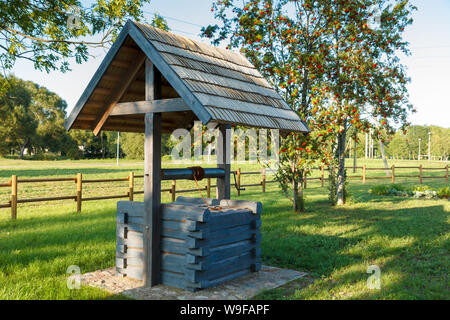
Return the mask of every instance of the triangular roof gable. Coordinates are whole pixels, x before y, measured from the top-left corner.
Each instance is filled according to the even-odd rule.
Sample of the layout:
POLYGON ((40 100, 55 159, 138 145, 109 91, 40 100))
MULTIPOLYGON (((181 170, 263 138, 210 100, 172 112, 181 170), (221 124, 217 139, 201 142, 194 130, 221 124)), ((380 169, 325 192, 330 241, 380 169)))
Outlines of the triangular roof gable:
POLYGON ((190 107, 196 115, 203 123, 207 123, 211 120, 211 116, 206 112, 200 103, 185 86, 181 80, 168 67, 167 63, 164 62, 155 50, 142 35, 142 34, 135 24, 129 19, 119 34, 116 40, 111 47, 78 101, 69 116, 65 122, 65 126, 67 130, 70 130, 77 117, 92 94, 126 39, 128 35, 136 42, 141 49, 159 70, 163 70, 162 74, 170 81, 168 82, 178 85, 177 91, 190 107))
POLYGON ((211 119, 220 122, 238 124, 257 127, 278 128, 282 130, 308 132, 309 128, 298 116, 270 86, 249 61, 239 54, 200 43, 143 25, 128 21, 112 46, 66 121, 66 128, 70 130, 84 106, 92 94, 127 37, 131 37, 139 47, 178 93, 202 123, 207 124, 211 119))

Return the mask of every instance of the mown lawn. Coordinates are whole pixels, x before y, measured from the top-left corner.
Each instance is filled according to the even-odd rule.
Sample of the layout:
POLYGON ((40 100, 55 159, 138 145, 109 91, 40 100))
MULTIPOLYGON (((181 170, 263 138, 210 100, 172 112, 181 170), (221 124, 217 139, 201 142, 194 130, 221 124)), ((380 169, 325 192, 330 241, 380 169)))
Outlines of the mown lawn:
MULTIPOLYGON (((354 182, 350 184, 351 201, 341 209, 331 208, 327 203, 327 190, 316 183, 310 183, 306 191, 307 213, 292 214, 289 201, 283 198, 275 184, 268 185, 266 194, 262 194, 259 187, 248 187, 239 198, 263 202, 262 249, 262 263, 309 272, 309 276, 278 289, 262 293, 256 298, 269 299, 450 299, 448 274, 450 246, 449 237, 449 205, 447 200, 420 200, 395 197, 373 196, 368 194, 369 186, 354 182), (381 270, 381 290, 369 290, 365 282, 370 275, 366 272, 368 265, 378 265, 381 270)), ((82 273, 114 266, 115 236, 115 200, 83 203, 83 212, 76 215, 74 203, 70 201, 19 206, 17 221, 9 221, 9 209, 0 209, 0 299, 97 299, 114 298, 104 291, 88 287, 77 290, 67 290, 67 268, 71 265, 79 265, 82 273)), ((0 170, 0 177, 6 178, 15 170, 27 170, 27 176, 53 175, 52 170, 45 166, 22 166, 0 170)), ((94 177, 123 175, 132 169, 139 169, 140 165, 134 164, 127 167, 100 167, 90 168, 94 177)), ((424 181, 427 185, 439 187, 445 186, 445 179, 424 181)), ((60 168, 76 172, 77 168, 60 168)), ((168 202, 168 195, 164 194, 162 199, 168 202)), ((231 196, 236 197, 234 190, 231 196)))

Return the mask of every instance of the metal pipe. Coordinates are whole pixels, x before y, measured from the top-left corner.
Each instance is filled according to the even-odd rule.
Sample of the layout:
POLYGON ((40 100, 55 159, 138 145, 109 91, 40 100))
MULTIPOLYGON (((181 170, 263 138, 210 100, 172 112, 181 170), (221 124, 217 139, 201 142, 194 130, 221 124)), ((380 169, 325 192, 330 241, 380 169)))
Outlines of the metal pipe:
MULTIPOLYGON (((161 180, 193 180, 193 173, 191 169, 187 168, 178 168, 174 169, 161 169, 161 180)), ((221 168, 204 168, 204 178, 217 178, 224 177, 225 173, 225 170, 221 168)))

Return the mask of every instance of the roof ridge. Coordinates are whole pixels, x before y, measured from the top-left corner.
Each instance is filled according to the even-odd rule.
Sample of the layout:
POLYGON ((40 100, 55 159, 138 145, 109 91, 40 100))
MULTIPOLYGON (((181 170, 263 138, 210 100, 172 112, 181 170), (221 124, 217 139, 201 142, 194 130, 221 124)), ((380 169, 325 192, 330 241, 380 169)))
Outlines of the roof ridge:
MULTIPOLYGON (((158 33, 162 33, 169 37, 180 38, 192 43, 201 49, 203 49, 200 47, 209 48, 220 52, 225 57, 219 58, 228 62, 233 63, 237 65, 257 70, 254 66, 241 52, 233 51, 195 40, 185 36, 180 35, 161 29, 153 27, 149 24, 139 22, 131 21, 139 27, 140 26, 151 29, 158 33), (237 64, 236 61, 231 61, 226 59, 226 55, 232 55, 239 56, 241 61, 237 64)), ((181 46, 176 46, 178 47, 187 50, 204 54, 208 56, 214 56, 202 50, 196 51, 192 50, 189 48, 185 48, 181 46)), ((153 41, 161 42, 167 45, 175 46, 172 44, 155 39, 151 39, 153 41)))

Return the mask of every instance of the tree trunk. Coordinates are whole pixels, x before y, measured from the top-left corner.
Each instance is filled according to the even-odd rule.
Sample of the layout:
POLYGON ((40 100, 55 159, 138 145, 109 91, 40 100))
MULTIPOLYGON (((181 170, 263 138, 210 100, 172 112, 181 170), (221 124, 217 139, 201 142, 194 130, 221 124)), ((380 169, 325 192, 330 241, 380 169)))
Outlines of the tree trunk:
POLYGON ((19 158, 21 159, 23 158, 25 149, 29 141, 29 139, 25 139, 27 140, 20 146, 19 158))
POLYGON ((345 202, 345 148, 346 132, 344 131, 341 133, 339 133, 338 138, 337 154, 338 156, 338 167, 336 179, 336 199, 337 205, 343 205, 345 202))
POLYGON ((300 183, 294 179, 293 184, 293 210, 296 212, 303 212, 304 210, 303 188, 303 181, 302 176, 303 178, 303 174, 301 171, 301 176, 300 183))
POLYGON ((390 173, 388 164, 384 147, 384 145, 381 140, 379 140, 380 152, 381 150, 382 157, 384 164, 384 166, 386 170, 386 176, 390 176, 390 173))
POLYGON ((25 145, 26 144, 24 144, 20 146, 19 157, 21 159, 22 159, 24 155, 25 145))

